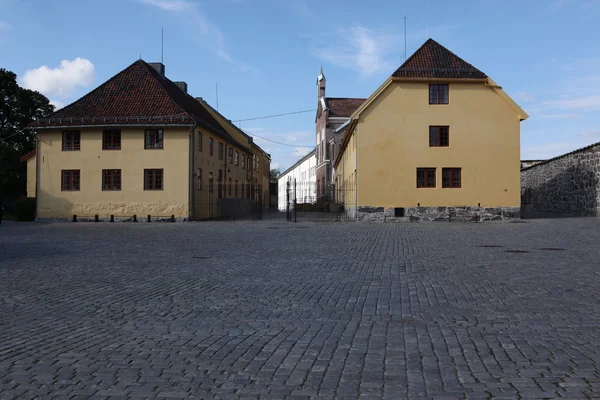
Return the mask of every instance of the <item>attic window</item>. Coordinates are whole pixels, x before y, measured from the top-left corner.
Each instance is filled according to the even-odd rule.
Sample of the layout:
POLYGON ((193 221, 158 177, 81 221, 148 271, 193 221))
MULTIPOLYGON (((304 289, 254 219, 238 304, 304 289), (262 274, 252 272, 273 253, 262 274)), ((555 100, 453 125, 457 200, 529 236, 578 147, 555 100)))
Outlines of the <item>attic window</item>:
POLYGON ((449 84, 429 84, 429 104, 449 104, 449 84))
POLYGON ((145 149, 163 149, 163 129, 149 129, 145 131, 145 149))

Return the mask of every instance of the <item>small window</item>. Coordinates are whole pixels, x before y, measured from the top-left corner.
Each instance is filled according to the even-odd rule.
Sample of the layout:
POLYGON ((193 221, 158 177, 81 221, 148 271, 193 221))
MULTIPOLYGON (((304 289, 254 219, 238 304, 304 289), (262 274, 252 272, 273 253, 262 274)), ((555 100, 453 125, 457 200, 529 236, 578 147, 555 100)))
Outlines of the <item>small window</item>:
POLYGON ((121 170, 102 170, 102 191, 121 191, 121 170))
POLYGON ((449 84, 429 84, 429 104, 449 104, 449 84))
POLYGON ((209 191, 211 194, 214 190, 214 187, 213 182, 214 184, 213 176, 212 172, 209 172, 209 191))
POLYGON ((436 168, 417 168, 417 188, 436 188, 436 168))
POLYGON ((144 190, 163 190, 163 169, 144 169, 144 190))
POLYGON ((222 142, 219 142, 218 145, 218 158, 219 160, 223 160, 224 156, 224 146, 222 142))
POLYGON ((241 159, 241 168, 243 169, 245 168, 245 164, 246 156, 242 154, 241 159))
POLYGON ((63 151, 80 151, 80 131, 64 131, 63 134, 63 145, 62 147, 63 151))
POLYGON ((103 130, 103 139, 102 150, 121 150, 121 130, 103 130))
POLYGON ((197 137, 197 147, 199 152, 202 152, 203 144, 203 137, 202 132, 198 132, 197 137))
POLYGON ((240 155, 238 151, 235 151, 235 155, 234 162, 236 166, 239 166, 239 155, 240 155))
POLYGON ((429 126, 429 143, 430 147, 449 147, 449 126, 429 126))
POLYGON ((232 193, 232 178, 229 178, 228 193, 231 197, 232 193))
POLYGON ((202 174, 203 173, 202 169, 198 169, 197 172, 198 190, 202 190, 203 179, 202 174))
POLYGON ((461 188, 461 168, 442 168, 442 188, 461 188))
POLYGON ((61 191, 80 191, 80 170, 62 170, 61 177, 61 191))
POLYGON ((209 137, 209 155, 212 156, 213 156, 214 152, 214 139, 211 137, 209 137))
POLYGON ((230 147, 229 146, 228 153, 228 164, 232 164, 233 162, 233 149, 230 147))
POLYGON ((163 149, 163 130, 159 129, 149 129, 145 131, 145 149, 163 149))

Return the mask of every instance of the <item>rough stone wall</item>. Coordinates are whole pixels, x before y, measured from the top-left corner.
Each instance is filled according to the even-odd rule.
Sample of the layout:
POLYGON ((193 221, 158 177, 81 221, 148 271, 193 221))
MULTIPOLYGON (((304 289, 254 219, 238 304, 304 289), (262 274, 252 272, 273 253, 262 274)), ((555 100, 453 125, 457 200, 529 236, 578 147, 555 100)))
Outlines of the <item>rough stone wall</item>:
POLYGON ((405 217, 395 217, 395 208, 384 209, 384 207, 358 207, 358 220, 368 222, 380 222, 395 221, 402 222, 425 221, 448 221, 452 220, 461 221, 472 221, 477 222, 484 221, 505 220, 516 219, 520 218, 520 207, 504 207, 492 208, 464 206, 465 207, 413 207, 405 208, 405 217))
POLYGON ((600 143, 587 148, 580 150, 521 171, 521 189, 524 207, 533 212, 542 212, 591 216, 600 216, 600 143))

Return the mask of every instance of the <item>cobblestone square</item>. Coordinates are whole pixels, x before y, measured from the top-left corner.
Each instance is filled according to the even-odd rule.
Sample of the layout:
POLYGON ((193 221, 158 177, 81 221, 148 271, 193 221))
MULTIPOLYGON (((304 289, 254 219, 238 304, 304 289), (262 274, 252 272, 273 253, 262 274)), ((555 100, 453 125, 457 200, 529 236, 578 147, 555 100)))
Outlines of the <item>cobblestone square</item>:
POLYGON ((484 223, 293 223, 282 221, 187 223, 79 223, 31 224, 3 223, 0 227, 0 399, 168 398, 229 399, 485 399, 600 398, 600 218, 573 218, 484 223))

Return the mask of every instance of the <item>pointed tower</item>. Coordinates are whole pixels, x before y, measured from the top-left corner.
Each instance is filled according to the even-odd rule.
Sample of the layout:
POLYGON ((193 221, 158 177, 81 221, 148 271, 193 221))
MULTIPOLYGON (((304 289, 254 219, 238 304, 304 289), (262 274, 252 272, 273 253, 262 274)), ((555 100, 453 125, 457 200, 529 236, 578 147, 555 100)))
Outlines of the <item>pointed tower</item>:
POLYGON ((324 98, 325 97, 326 87, 326 79, 324 75, 322 66, 321 64, 320 72, 318 76, 317 82, 318 92, 318 99, 324 98))

